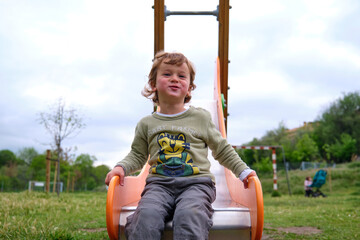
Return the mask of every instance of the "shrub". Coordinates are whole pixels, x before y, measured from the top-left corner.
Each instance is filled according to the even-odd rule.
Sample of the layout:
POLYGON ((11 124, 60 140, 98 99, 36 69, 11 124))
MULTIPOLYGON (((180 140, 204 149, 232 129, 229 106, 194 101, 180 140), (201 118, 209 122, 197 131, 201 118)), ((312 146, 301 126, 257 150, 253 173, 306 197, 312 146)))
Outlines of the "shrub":
POLYGON ((271 195, 273 197, 281 197, 281 193, 278 191, 273 191, 271 195))

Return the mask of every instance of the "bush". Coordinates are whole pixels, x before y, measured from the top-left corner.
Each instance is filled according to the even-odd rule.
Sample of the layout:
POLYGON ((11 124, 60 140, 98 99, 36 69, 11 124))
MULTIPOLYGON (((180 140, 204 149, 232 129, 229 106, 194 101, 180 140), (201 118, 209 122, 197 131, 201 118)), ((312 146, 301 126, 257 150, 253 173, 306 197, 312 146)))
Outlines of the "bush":
POLYGON ((278 191, 273 191, 271 195, 273 197, 281 197, 281 193, 278 191))
POLYGON ((351 160, 351 156, 355 153, 356 153, 356 139, 353 139, 349 134, 343 133, 340 137, 340 141, 336 139, 336 140, 335 144, 330 145, 330 152, 332 156, 336 159, 336 162, 348 162, 351 160))
POLYGON ((360 161, 356 161, 358 162, 353 162, 348 164, 347 167, 351 169, 358 168, 360 168, 360 161))
POLYGON ((252 167, 256 172, 271 172, 272 170, 272 162, 271 162, 269 157, 265 157, 267 158, 261 158, 261 160, 260 161, 253 164, 252 167))

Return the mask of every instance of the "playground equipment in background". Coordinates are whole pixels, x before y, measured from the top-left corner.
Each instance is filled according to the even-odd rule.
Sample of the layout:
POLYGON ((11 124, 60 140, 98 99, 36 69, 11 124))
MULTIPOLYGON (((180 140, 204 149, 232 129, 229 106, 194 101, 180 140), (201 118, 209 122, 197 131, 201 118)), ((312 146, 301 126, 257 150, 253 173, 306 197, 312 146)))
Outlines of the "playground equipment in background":
MULTIPOLYGON (((248 189, 244 189, 243 182, 229 170, 221 166, 209 153, 209 159, 211 163, 211 172, 215 175, 216 183, 217 198, 213 204, 214 211, 213 220, 213 226, 210 231, 209 235, 209 239, 243 239, 260 240, 262 235, 264 218, 263 199, 261 184, 257 176, 249 178, 249 184, 248 189)), ((106 212, 106 218, 108 234, 111 239, 124 239, 124 229, 126 222, 126 218, 135 211, 137 204, 141 197, 141 193, 145 185, 145 181, 150 168, 149 164, 146 164, 138 176, 134 177, 133 176, 125 177, 123 186, 120 186, 118 176, 113 177, 109 185, 107 197, 106 212)), ((214 99, 206 101, 207 105, 207 109, 212 115, 213 120, 224 138, 226 139, 227 109, 223 103, 227 102, 228 80, 228 63, 229 5, 229 0, 219 0, 219 5, 216 11, 210 12, 210 15, 216 15, 219 22, 219 41, 218 58, 216 64, 216 74, 214 88, 214 99)), ((198 15, 200 12, 195 12, 188 13, 167 11, 163 0, 154 0, 154 16, 155 20, 154 29, 154 54, 164 49, 164 26, 165 16, 176 15, 198 15)), ((163 239, 172 239, 172 222, 166 223, 163 239)))
MULTIPOLYGON (((284 150, 282 146, 233 146, 233 148, 238 149, 242 149, 261 150, 272 150, 272 157, 273 177, 273 190, 276 191, 278 190, 277 179, 277 173, 276 154, 276 150, 277 148, 281 148, 282 149, 284 166, 287 166, 286 165, 286 163, 284 150)), ((290 184, 288 175, 288 171, 286 167, 285 168, 285 170, 288 188, 289 195, 292 195, 291 192, 290 184)))

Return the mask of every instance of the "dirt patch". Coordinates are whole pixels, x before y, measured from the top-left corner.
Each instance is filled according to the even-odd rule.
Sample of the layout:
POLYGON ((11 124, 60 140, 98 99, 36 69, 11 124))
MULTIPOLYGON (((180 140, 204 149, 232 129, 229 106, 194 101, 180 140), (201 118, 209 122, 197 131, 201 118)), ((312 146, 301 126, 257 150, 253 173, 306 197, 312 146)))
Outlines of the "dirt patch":
POLYGON ((268 235, 263 233, 262 236, 261 240, 271 240, 272 239, 271 236, 268 235))
POLYGON ((92 232, 98 232, 105 231, 108 229, 104 228, 89 228, 85 229, 80 229, 81 231, 92 232))
POLYGON ((292 233, 300 235, 309 235, 322 233, 322 231, 314 227, 289 227, 285 228, 282 227, 276 228, 268 226, 266 226, 267 230, 267 234, 263 232, 262 239, 263 240, 270 240, 274 239, 271 237, 277 234, 275 233, 278 232, 292 233))

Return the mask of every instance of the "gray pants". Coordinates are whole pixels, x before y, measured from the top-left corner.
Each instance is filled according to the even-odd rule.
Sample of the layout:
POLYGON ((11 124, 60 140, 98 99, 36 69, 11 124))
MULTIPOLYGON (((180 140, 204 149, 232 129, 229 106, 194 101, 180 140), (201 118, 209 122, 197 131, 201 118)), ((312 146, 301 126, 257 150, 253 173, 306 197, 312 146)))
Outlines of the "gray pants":
POLYGON ((138 206, 134 214, 128 217, 125 229, 125 233, 128 240, 144 240, 160 240, 165 226, 165 222, 172 219, 173 221, 173 240, 195 239, 194 240, 208 239, 208 234, 212 224, 212 220, 213 209, 211 204, 215 200, 216 196, 215 186, 211 179, 206 177, 197 177, 191 178, 181 177, 171 178, 173 177, 163 178, 153 177, 148 179, 138 206))

